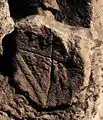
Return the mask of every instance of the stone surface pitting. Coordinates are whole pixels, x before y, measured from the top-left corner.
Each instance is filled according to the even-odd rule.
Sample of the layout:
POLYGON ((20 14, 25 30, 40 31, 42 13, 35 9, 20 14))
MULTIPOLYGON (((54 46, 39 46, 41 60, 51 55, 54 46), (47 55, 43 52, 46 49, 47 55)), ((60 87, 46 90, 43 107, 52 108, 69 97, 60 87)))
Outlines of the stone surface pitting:
POLYGON ((92 12, 91 8, 92 10, 90 3, 91 5, 91 0, 21 0, 23 1, 19 0, 9 0, 10 9, 11 13, 11 16, 15 19, 23 18, 30 15, 37 14, 39 13, 39 9, 40 7, 42 11, 48 10, 52 12, 51 13, 55 16, 56 20, 60 20, 59 21, 67 23, 71 25, 77 26, 90 27, 90 24, 92 16, 92 12), (23 5, 23 10, 22 8, 23 5))
POLYGON ((0 38, 1 52, 2 54, 0 58, 0 119, 31 120, 87 120, 103 120, 103 105, 102 101, 103 97, 103 82, 102 84, 103 76, 103 48, 102 41, 103 36, 102 33, 103 25, 102 27, 103 21, 102 17, 103 15, 103 4, 102 0, 96 0, 92 1, 88 0, 21 0, 0 0, 0 38))

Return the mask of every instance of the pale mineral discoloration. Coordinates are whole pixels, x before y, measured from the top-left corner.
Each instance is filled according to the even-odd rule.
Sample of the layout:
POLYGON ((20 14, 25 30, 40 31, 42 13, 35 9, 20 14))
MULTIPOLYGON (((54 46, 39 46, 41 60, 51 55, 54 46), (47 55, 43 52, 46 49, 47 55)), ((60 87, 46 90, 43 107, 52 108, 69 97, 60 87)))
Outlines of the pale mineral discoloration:
POLYGON ((14 22, 12 18, 10 16, 9 6, 7 0, 1 0, 0 3, 0 48, 2 51, 2 40, 5 35, 8 34, 14 30, 14 22))
POLYGON ((1 45, 3 39, 3 44, 4 52, 2 57, 0 60, 0 74, 1 72, 0 81, 0 110, 3 110, 3 112, 15 119, 22 119, 49 120, 103 120, 103 65, 103 37, 102 33, 103 29, 103 4, 102 0, 82 1, 84 2, 73 0, 68 1, 66 0, 39 0, 39 2, 36 0, 32 0, 28 1, 24 0, 25 4, 24 5, 25 10, 21 12, 22 7, 19 0, 15 2, 13 3, 9 1, 11 7, 15 6, 17 2, 16 9, 11 8, 12 16, 15 20, 15 24, 10 16, 10 12, 8 4, 6 0, 0 0, 0 35, 1 45), (4 69, 3 65, 8 66, 4 69), (35 12, 29 10, 34 10, 38 12, 35 12), (4 89, 6 85, 8 88, 4 89), (12 43, 14 47, 12 49, 12 43), (15 25, 15 31, 14 28, 14 23, 15 25), (8 102, 8 97, 10 99, 8 102), (56 18, 61 17, 58 19, 56 18))

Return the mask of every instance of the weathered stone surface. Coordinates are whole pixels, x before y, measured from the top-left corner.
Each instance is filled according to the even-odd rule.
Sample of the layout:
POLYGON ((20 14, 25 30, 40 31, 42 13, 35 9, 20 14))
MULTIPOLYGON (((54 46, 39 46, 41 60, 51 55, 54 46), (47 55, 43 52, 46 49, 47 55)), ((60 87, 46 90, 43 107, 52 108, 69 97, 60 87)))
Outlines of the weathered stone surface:
POLYGON ((102 37, 103 39, 102 31, 103 27, 102 26, 103 4, 102 0, 96 0, 92 1, 88 0, 21 0, 7 0, 9 1, 2 0, 0 3, 0 22, 1 26, 0 31, 1 32, 0 39, 2 43, 1 47, 3 47, 3 53, 0 59, 0 119, 23 120, 103 120, 103 105, 102 101, 103 97, 103 64, 103 52, 102 37))
POLYGON ((14 25, 14 23, 10 16, 10 13, 8 4, 6 0, 0 0, 0 54, 2 54, 2 49, 1 45, 2 47, 2 42, 1 42, 4 36, 9 33, 13 31, 14 25))
POLYGON ((70 24, 71 25, 80 25, 85 27, 89 27, 90 25, 90 23, 92 15, 91 6, 90 7, 91 0, 68 0, 70 1, 66 0, 31 0, 27 1, 29 0, 23 0, 21 3, 21 0, 9 0, 9 1, 11 8, 11 13, 12 17, 16 18, 16 19, 28 16, 28 15, 37 14, 38 14, 39 10, 40 7, 42 11, 44 10, 48 10, 52 12, 54 15, 57 21, 58 20, 62 22, 65 21, 65 22, 70 24), (22 8, 23 5, 23 10, 22 8))

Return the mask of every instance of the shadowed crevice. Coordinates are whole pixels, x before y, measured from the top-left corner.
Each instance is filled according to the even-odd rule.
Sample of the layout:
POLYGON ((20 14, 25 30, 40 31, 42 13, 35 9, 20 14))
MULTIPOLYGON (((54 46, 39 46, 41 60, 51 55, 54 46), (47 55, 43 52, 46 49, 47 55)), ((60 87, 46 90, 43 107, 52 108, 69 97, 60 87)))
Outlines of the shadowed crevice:
POLYGON ((56 1, 58 5, 60 10, 55 9, 52 7, 47 7, 45 4, 45 0, 21 0, 23 1, 19 0, 8 0, 8 1, 10 8, 11 17, 17 20, 21 18, 24 18, 30 15, 34 15, 39 14, 38 12, 38 8, 40 8, 45 11, 46 10, 51 11, 51 12, 55 17, 55 19, 61 22, 65 21, 66 23, 71 25, 74 26, 82 26, 87 28, 90 27, 90 23, 91 21, 92 15, 91 0, 58 0, 56 1))
POLYGON ((41 6, 43 4, 43 0, 8 0, 8 1, 10 8, 11 17, 13 17, 15 19, 26 18, 24 17, 31 15, 39 13, 37 12, 37 8, 41 6))
POLYGON ((1 74, 3 74, 5 76, 12 76, 13 74, 16 70, 15 63, 16 49, 16 42, 14 38, 15 38, 15 31, 11 33, 6 35, 3 39, 2 41, 3 53, 3 54, 0 59, 0 70, 1 74))

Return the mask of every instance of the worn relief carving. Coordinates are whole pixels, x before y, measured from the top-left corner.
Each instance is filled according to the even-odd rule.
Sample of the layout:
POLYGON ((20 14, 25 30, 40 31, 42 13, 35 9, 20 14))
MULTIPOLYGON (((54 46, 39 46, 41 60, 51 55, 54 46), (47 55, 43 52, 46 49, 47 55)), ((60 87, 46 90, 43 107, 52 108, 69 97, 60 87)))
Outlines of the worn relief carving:
POLYGON ((100 5, 100 1, 80 0, 14 0, 7 0, 9 1, 2 0, 0 3, 0 22, 1 26, 0 31, 1 46, 2 50, 0 60, 0 119, 5 118, 17 120, 83 120, 102 120, 103 116, 102 115, 102 63, 102 32, 98 29, 98 25, 102 30, 102 20, 99 20, 99 18, 102 14, 100 5), (98 7, 100 8, 98 11, 99 15, 95 14, 98 7))

